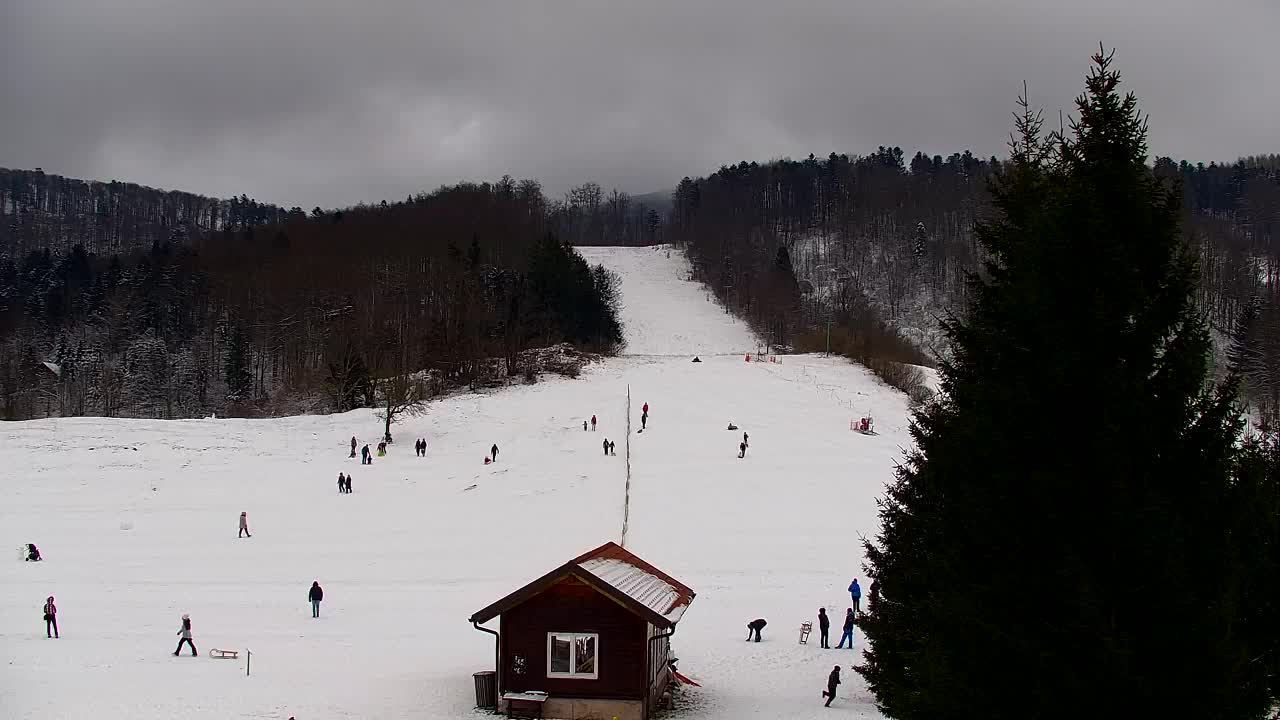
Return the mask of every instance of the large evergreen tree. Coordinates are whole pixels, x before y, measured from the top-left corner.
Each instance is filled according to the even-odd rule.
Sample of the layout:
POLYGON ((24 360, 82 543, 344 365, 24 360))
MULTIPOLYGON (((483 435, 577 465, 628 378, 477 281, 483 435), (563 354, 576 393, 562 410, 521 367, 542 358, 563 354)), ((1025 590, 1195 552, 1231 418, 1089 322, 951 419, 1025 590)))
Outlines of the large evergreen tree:
POLYGON ((1146 124, 1133 94, 1123 95, 1109 55, 1098 54, 1069 133, 1042 138, 1039 117, 1023 104, 1010 162, 993 189, 998 218, 977 233, 989 257, 984 274, 971 280, 969 313, 946 327, 954 358, 942 368, 943 399, 919 412, 912 430, 916 445, 881 504, 882 531, 867 547, 868 569, 882 591, 876 612, 859 620, 872 645, 860 669, 886 715, 897 718, 1257 717, 1267 704, 1264 663, 1257 663, 1260 641, 1237 621, 1250 599, 1230 529, 1240 517, 1230 489, 1233 445, 1239 429, 1231 404, 1234 387, 1206 388, 1210 341, 1193 300, 1197 268, 1179 238, 1179 194, 1156 180, 1146 162, 1146 124))

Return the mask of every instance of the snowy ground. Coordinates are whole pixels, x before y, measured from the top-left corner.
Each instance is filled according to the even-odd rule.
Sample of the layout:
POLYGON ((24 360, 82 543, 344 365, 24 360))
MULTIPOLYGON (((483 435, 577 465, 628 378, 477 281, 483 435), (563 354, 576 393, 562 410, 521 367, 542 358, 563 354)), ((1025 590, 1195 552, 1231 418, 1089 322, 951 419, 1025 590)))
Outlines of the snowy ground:
POLYGON ((814 356, 784 357, 781 364, 743 362, 753 338, 684 278, 684 259, 665 250, 600 248, 583 253, 621 272, 630 356, 594 365, 577 380, 554 379, 489 394, 461 395, 433 404, 429 414, 397 425, 391 455, 368 468, 346 458, 350 436, 373 442, 380 428, 371 411, 275 420, 138 421, 79 419, 5 424, 0 436, 12 460, 0 521, 11 552, 0 564, 0 716, 7 718, 476 718, 471 672, 492 668, 493 641, 465 622, 472 612, 581 552, 620 535, 624 497, 624 452, 629 438, 633 473, 628 547, 698 592, 672 643, 682 671, 702 682, 702 688, 682 688, 672 716, 693 719, 877 717, 872 700, 857 676, 846 671, 839 701, 824 710, 819 693, 833 664, 852 665, 855 654, 796 644, 797 627, 825 605, 838 628, 850 577, 861 573, 861 535, 875 531, 875 500, 907 441, 905 399, 856 365, 814 356), (200 658, 171 657, 183 612, 190 613, 200 658), (40 607, 48 594, 57 596, 62 639, 45 640, 40 607), (636 427, 641 403, 651 404, 649 430, 626 437, 624 410, 629 385, 636 427), (207 659, 212 647, 253 650, 252 676, 242 661, 207 659), (878 437, 850 433, 849 420, 869 410, 877 417, 878 437), (326 589, 320 620, 311 619, 305 593, 313 579, 326 589), (746 621, 768 618, 763 644, 744 643, 746 621), (48 561, 21 563, 17 547, 37 542, 48 561), (741 433, 725 430, 730 420, 752 435, 747 459, 736 458, 741 433), (354 473, 354 494, 336 493, 338 472, 354 473), (248 511, 253 539, 235 538, 241 510, 248 511), (421 435, 430 443, 427 459, 414 458, 411 441, 421 435), (497 465, 483 466, 485 451, 494 441, 502 448, 497 465), (603 436, 617 440, 618 458, 602 456, 603 436), (584 434, 580 422, 595 412, 601 431, 584 434))

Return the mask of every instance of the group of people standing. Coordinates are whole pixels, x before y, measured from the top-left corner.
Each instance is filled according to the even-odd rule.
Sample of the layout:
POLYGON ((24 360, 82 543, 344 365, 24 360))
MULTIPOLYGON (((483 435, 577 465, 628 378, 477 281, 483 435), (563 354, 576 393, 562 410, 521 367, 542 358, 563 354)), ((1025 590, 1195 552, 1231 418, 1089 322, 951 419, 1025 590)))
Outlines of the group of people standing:
POLYGON ((345 475, 340 472, 338 479, 338 489, 341 494, 348 494, 352 492, 352 477, 349 475, 345 475))

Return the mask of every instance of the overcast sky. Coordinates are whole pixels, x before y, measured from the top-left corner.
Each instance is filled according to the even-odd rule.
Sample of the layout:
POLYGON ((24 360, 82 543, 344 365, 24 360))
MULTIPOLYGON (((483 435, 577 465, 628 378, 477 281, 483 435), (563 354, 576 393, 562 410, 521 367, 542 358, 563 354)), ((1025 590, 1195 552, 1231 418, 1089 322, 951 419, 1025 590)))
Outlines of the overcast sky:
POLYGON ((536 177, 553 196, 586 180, 637 193, 669 189, 684 175, 703 175, 730 161, 870 152, 879 144, 943 155, 968 148, 980 155, 1004 154, 1015 99, 1025 79, 1034 103, 1055 119, 1081 89, 1091 53, 1100 41, 1117 48, 1117 66, 1150 115, 1152 153, 1208 162, 1280 149, 1280 0, 880 0, 731 2, 403 0, 0 0, 0 165, 95 179, 117 179, 220 196, 244 194, 277 204, 331 207, 403 196, 458 180, 536 177))

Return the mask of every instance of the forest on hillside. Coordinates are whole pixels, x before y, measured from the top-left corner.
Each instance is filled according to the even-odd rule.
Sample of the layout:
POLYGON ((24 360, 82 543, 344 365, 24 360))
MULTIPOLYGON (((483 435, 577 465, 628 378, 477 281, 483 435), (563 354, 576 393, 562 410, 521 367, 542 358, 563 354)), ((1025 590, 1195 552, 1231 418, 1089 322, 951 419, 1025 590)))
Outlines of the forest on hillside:
MULTIPOLYGON (((698 276, 727 306, 747 317, 772 345, 807 350, 831 349, 872 364, 888 362, 925 363, 945 356, 940 322, 965 306, 967 275, 979 270, 983 256, 973 235, 974 223, 990 215, 990 180, 1003 166, 1001 160, 958 153, 945 158, 917 153, 907 161, 901 148, 882 147, 867 157, 845 155, 726 166, 704 178, 684 178, 675 191, 668 237, 686 247, 698 276)), ((1229 346, 1245 380, 1247 395, 1267 422, 1280 421, 1280 155, 1248 157, 1231 164, 1196 164, 1156 158, 1151 172, 1182 189, 1184 238, 1200 263, 1199 305, 1217 334, 1221 367, 1225 368, 1229 346)))
MULTIPOLYGON (((234 221, 222 213, 199 215, 200 232, 176 238, 155 232, 169 226, 148 188, 134 191, 133 228, 150 228, 148 246, 137 240, 98 244, 83 235, 68 248, 50 240, 45 247, 18 254, 5 245, 0 260, 0 418, 83 415, 173 418, 210 413, 252 415, 331 411, 416 400, 449 387, 521 374, 531 379, 548 366, 574 368, 530 350, 568 344, 568 351, 611 352, 622 339, 616 312, 616 279, 601 267, 591 268, 554 230, 548 203, 537 182, 505 179, 495 183, 457 185, 392 204, 327 211, 273 213, 234 221)), ((23 212, 34 218, 23 227, 70 227, 54 213, 23 212)), ((89 226, 109 225, 114 210, 88 221, 89 226)), ((211 213, 223 204, 193 202, 211 213)))

